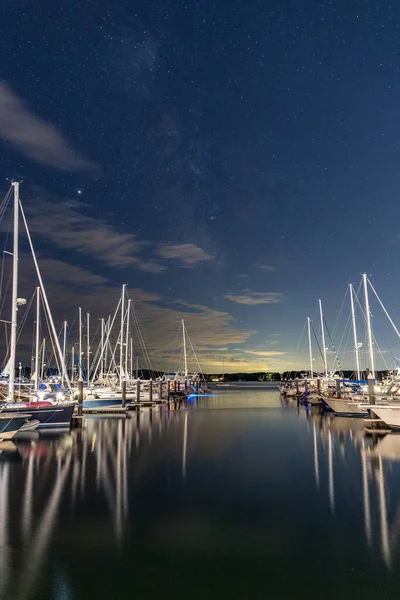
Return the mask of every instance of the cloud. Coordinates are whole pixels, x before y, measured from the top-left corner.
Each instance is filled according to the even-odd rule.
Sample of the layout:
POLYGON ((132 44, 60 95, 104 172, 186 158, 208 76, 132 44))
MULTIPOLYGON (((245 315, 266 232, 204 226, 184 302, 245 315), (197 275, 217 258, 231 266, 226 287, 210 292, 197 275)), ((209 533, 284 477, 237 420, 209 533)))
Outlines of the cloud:
POLYGON ((60 204, 37 201, 34 210, 29 210, 29 225, 35 237, 39 236, 62 248, 73 250, 83 255, 92 257, 109 266, 122 267, 133 267, 142 271, 158 273, 167 268, 152 259, 145 259, 140 255, 149 246, 148 242, 140 241, 132 234, 118 231, 102 220, 87 216, 60 204))
MULTIPOLYGON (((128 294, 132 301, 153 367, 171 370, 183 369, 183 347, 181 333, 181 320, 184 319, 187 331, 191 341, 188 345, 188 361, 190 370, 198 370, 197 362, 191 350, 191 343, 203 369, 207 371, 215 365, 222 364, 223 358, 227 362, 245 362, 239 347, 248 340, 255 331, 239 328, 236 322, 229 313, 215 310, 204 305, 195 304, 192 310, 175 309, 168 299, 139 288, 128 289, 128 294), (218 360, 218 353, 222 350, 227 351, 230 346, 231 350, 218 360), (232 346, 238 348, 232 351, 232 346)), ((76 307, 80 304, 85 312, 90 312, 93 323, 115 312, 121 292, 120 286, 110 281, 93 285, 91 275, 97 280, 97 276, 77 268, 78 285, 73 285, 74 266, 70 272, 63 262, 58 265, 59 273, 57 280, 52 279, 54 266, 51 260, 40 260, 43 278, 50 304, 56 323, 61 323, 65 318, 70 323, 76 322, 76 307), (64 282, 62 273, 67 273, 64 282), (89 282, 85 288, 85 279, 89 282)), ((27 260, 23 270, 27 274, 21 286, 21 292, 29 299, 36 284, 32 272, 31 260, 27 260)), ((141 367, 147 367, 144 358, 145 352, 136 329, 135 318, 132 322, 132 328, 135 350, 141 357, 141 367)), ((113 346, 118 334, 118 325, 113 334, 113 346)), ((77 337, 76 327, 71 334, 71 338, 77 337)), ((25 331, 27 336, 31 335, 31 330, 28 326, 25 331)), ((93 348, 99 342, 94 337, 93 348)))
POLYGON ((162 244, 157 253, 161 258, 170 259, 177 259, 183 263, 187 267, 191 267, 199 263, 200 263, 212 260, 216 257, 206 253, 203 249, 192 244, 178 244, 174 245, 166 244, 162 244))
MULTIPOLYGON (((83 268, 52 258, 40 256, 38 260, 39 264, 39 268, 43 279, 45 288, 51 286, 55 291, 59 285, 62 291, 60 293, 65 294, 64 286, 72 290, 77 296, 85 291, 91 291, 102 286, 109 284, 109 280, 102 276, 91 272, 83 268)), ((36 280, 36 272, 33 265, 33 260, 31 255, 27 253, 20 253, 19 258, 19 288, 28 296, 39 284, 36 280)))
POLYGON ((193 267, 200 263, 212 260, 213 256, 206 253, 203 249, 192 244, 158 244, 149 241, 141 240, 135 235, 125 231, 121 231, 101 219, 83 214, 77 210, 78 206, 63 202, 51 202, 35 199, 34 209, 28 206, 29 217, 28 221, 31 230, 35 236, 47 240, 58 247, 75 251, 84 256, 89 256, 109 266, 123 268, 134 268, 144 272, 159 273, 168 269, 168 265, 162 262, 171 259, 177 259, 184 268, 193 267))
POLYGON ((66 171, 77 171, 90 169, 94 166, 84 159, 76 152, 70 148, 68 143, 58 130, 54 126, 31 113, 25 104, 11 89, 6 83, 0 83, 0 138, 12 145, 21 153, 37 162, 66 171))
POLYGON ((258 265, 256 268, 261 271, 264 272, 268 272, 275 271, 275 267, 274 267, 270 265, 258 265))
POLYGON ((245 348, 244 353, 251 355, 259 356, 262 357, 281 356, 287 353, 284 352, 278 351, 266 351, 250 350, 246 350, 245 348))
POLYGON ((252 305, 273 304, 281 302, 283 297, 282 293, 275 293, 253 292, 246 290, 242 293, 233 293, 225 295, 225 298, 229 300, 238 304, 247 305, 252 305))
MULTIPOLYGON (((222 372, 222 362, 226 371, 262 371, 266 370, 283 371, 293 366, 293 360, 283 352, 243 348, 256 331, 242 328, 228 312, 219 311, 201 304, 191 304, 180 300, 178 309, 170 298, 138 288, 128 288, 128 295, 132 300, 153 368, 173 370, 183 368, 183 351, 181 333, 181 320, 183 319, 198 359, 205 372, 222 372)), ((69 354, 73 340, 77 338, 77 305, 81 305, 84 312, 90 312, 93 326, 93 352, 99 341, 99 329, 96 337, 96 324, 99 319, 114 314, 121 294, 120 285, 86 269, 49 257, 39 256, 39 264, 57 329, 65 318, 72 328, 68 343, 69 354)), ((22 297, 30 298, 37 284, 30 255, 23 253, 20 257, 20 293, 22 297)), ((131 320, 135 351, 140 355, 140 367, 147 368, 145 353, 135 326, 136 319, 131 320)), ((30 324, 34 318, 34 305, 24 329, 20 347, 26 342, 26 348, 30 348, 31 332, 30 324)), ((188 357, 189 370, 199 370, 189 342, 188 357)), ((113 333, 112 345, 115 345, 119 329, 119 324, 113 333)))

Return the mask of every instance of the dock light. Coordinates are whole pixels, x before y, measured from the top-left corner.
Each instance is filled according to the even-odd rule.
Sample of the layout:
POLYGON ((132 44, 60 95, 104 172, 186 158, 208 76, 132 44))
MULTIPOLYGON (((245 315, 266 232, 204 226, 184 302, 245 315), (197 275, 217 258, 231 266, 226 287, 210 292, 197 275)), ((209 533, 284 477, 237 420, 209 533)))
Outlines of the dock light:
POLYGON ((57 392, 56 397, 57 400, 64 400, 65 396, 63 392, 57 392))

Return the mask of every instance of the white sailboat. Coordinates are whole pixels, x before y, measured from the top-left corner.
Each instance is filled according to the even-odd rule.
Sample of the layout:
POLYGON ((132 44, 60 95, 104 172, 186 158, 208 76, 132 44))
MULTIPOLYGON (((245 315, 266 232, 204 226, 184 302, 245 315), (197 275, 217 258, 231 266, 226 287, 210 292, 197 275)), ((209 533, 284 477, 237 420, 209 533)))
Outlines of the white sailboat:
MULTIPOLYGON (((8 396, 7 400, 0 408, 0 415, 5 418, 15 414, 19 415, 19 420, 23 415, 25 422, 28 414, 35 421, 35 427, 50 429, 61 427, 69 427, 71 422, 75 404, 65 403, 40 402, 37 397, 33 397, 27 402, 15 402, 15 373, 17 338, 17 323, 18 307, 25 304, 26 300, 18 298, 19 222, 19 213, 22 216, 32 255, 48 320, 61 361, 63 373, 69 389, 71 389, 70 383, 63 359, 59 341, 56 333, 53 319, 49 306, 46 293, 34 250, 30 234, 21 202, 19 196, 19 182, 12 182, 12 187, 14 191, 13 216, 13 255, 12 290, 11 340, 10 345, 8 396)), ((38 345, 36 351, 36 361, 35 368, 38 373, 38 345)), ((25 423, 21 423, 20 427, 25 423)))

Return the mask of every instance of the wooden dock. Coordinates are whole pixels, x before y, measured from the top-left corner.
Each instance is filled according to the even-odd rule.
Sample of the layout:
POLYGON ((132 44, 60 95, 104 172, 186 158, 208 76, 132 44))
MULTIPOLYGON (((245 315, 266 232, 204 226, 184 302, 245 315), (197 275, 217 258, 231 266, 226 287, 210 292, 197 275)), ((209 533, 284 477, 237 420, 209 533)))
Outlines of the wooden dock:
POLYGON ((369 418, 367 419, 363 419, 363 422, 367 424, 364 428, 367 434, 374 435, 386 435, 392 432, 392 429, 388 428, 385 422, 378 418, 369 418))
POLYGON ((110 407, 83 408, 83 414, 126 414, 128 409, 127 407, 123 407, 109 406, 110 407))

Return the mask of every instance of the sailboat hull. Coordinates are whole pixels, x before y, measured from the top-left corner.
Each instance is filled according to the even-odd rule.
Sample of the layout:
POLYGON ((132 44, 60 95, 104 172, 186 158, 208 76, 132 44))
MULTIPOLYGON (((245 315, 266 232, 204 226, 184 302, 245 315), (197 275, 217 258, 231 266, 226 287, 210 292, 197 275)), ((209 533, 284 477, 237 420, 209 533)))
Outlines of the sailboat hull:
POLYGON ((367 417, 369 414, 368 410, 362 408, 351 402, 345 400, 339 399, 331 399, 323 398, 322 400, 324 404, 328 406, 337 416, 354 417, 367 417))
POLYGON ((75 406, 73 403, 53 405, 45 402, 41 403, 25 403, 9 404, 1 409, 1 414, 6 415, 9 413, 28 413, 31 417, 32 420, 37 420, 38 422, 36 430, 51 429, 67 429, 70 427, 75 406))
POLYGON ((7 414, 0 414, 0 440, 11 440, 29 418, 29 414, 23 413, 19 414, 15 412, 7 414))
POLYGON ((378 407, 374 406, 370 408, 377 416, 379 418, 390 427, 396 430, 400 430, 400 408, 394 408, 378 407))

